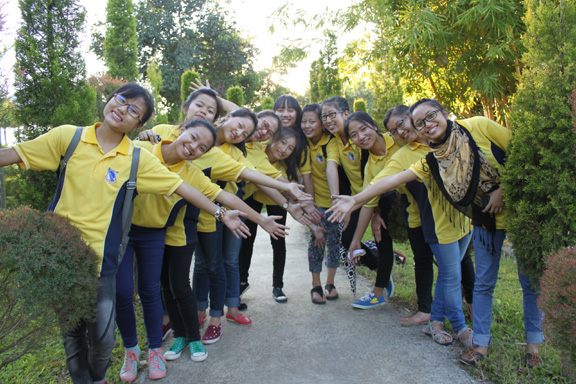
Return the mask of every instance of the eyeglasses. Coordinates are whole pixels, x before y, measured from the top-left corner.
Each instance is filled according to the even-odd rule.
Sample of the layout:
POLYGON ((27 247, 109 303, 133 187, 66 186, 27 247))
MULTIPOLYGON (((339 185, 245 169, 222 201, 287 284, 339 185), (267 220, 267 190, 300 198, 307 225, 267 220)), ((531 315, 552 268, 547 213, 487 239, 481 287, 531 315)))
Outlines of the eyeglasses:
POLYGON ((415 122, 414 125, 415 128, 420 131, 424 128, 426 122, 429 122, 436 117, 438 112, 442 109, 438 109, 433 111, 428 112, 424 118, 424 119, 415 122))
POLYGON ((127 106, 127 108, 129 115, 141 122, 140 117, 141 119, 140 115, 132 105, 127 103, 126 98, 120 94, 114 94, 114 100, 119 104, 122 106, 127 106))
POLYGON ((399 130, 403 130, 405 125, 404 124, 404 119, 401 119, 396 125, 396 127, 391 130, 390 131, 391 134, 395 136, 396 135, 397 135, 399 130))
POLYGON ((345 111, 341 110, 338 110, 340 111, 335 111, 325 114, 322 115, 321 118, 322 121, 325 122, 330 118, 330 120, 334 120, 334 119, 338 113, 342 113, 345 111))

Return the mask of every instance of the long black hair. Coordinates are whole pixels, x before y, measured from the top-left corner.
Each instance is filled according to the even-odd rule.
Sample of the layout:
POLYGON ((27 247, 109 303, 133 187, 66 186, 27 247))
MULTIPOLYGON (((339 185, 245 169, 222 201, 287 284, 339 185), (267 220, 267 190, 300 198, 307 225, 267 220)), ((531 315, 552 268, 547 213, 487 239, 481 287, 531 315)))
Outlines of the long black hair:
POLYGON ((303 131, 301 126, 302 116, 302 109, 300 105, 297 100, 293 96, 287 95, 282 95, 275 100, 273 107, 274 112, 280 108, 291 108, 296 110, 297 114, 296 119, 294 125, 291 129, 292 129, 296 132, 297 136, 298 145, 297 146, 297 152, 295 149, 295 154, 297 159, 297 163, 300 167, 306 164, 307 160, 308 153, 307 148, 307 139, 303 131))

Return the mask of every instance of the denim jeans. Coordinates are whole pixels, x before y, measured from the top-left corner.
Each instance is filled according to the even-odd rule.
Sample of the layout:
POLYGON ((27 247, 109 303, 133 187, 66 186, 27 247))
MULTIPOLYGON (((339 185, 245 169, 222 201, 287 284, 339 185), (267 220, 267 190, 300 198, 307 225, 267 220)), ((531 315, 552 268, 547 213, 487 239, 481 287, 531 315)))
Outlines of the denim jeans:
POLYGON ((73 384, 89 384, 105 380, 107 369, 110 363, 115 339, 115 323, 116 275, 99 277, 99 286, 96 306, 97 310, 95 318, 88 321, 82 321, 74 330, 64 330, 62 334, 66 357, 66 362, 73 384))
POLYGON ((198 315, 196 299, 190 283, 190 272, 192 257, 196 244, 195 242, 184 246, 172 246, 166 245, 164 255, 164 259, 162 268, 161 283, 162 296, 168 313, 175 338, 180 337, 184 337, 191 342, 200 340, 198 315))
POLYGON ((415 228, 407 228, 411 247, 414 257, 414 267, 416 288, 418 311, 425 313, 431 313, 432 297, 432 289, 434 277, 433 272, 433 262, 434 256, 429 244, 425 242, 424 235, 421 227, 415 228))
POLYGON ((464 315, 462 309, 461 272, 461 261, 465 253, 471 237, 471 232, 455 242, 447 244, 430 244, 438 265, 438 274, 435 291, 435 296, 432 303, 431 320, 444 321, 444 318, 448 318, 454 331, 458 332, 466 327, 464 315))
POLYGON ((242 243, 242 237, 236 238, 232 232, 227 227, 223 227, 223 233, 222 252, 225 274, 226 272, 226 286, 225 305, 234 308, 238 307, 240 303, 240 283, 239 260, 239 254, 242 243))
POLYGON ((164 249, 165 229, 146 228, 133 225, 130 232, 130 237, 126 252, 116 275, 116 321, 122 337, 124 348, 130 348, 136 346, 138 342, 134 306, 134 259, 136 260, 138 292, 143 310, 143 315, 149 348, 158 348, 162 346, 162 326, 163 310, 160 292, 160 279, 164 249))
MULTIPOLYGON (((483 347, 489 347, 492 340, 491 331, 493 303, 493 293, 497 282, 501 256, 501 250, 505 235, 505 230, 498 230, 494 233, 480 227, 475 227, 474 244, 476 267, 476 279, 474 289, 473 313, 474 343, 483 347)), ((537 302, 538 296, 536 292, 539 287, 534 287, 530 279, 518 270, 519 279, 523 293, 525 336, 526 343, 537 344, 544 341, 541 323, 543 314, 538 309, 537 302)))
POLYGON ((223 315, 223 310, 226 292, 226 275, 224 269, 222 252, 223 230, 222 222, 218 222, 216 232, 198 232, 198 243, 195 252, 195 266, 193 276, 193 289, 196 295, 197 300, 198 310, 205 311, 208 307, 208 295, 210 298, 210 311, 209 313, 211 317, 219 317, 223 315))

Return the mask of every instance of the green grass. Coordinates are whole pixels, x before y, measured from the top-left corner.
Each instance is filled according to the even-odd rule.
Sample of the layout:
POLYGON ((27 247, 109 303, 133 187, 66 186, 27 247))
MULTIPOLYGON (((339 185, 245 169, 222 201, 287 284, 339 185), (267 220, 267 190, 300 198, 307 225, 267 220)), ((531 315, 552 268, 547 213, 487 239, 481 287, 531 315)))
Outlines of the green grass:
MULTIPOLYGON (((513 258, 502 256, 499 277, 494 296, 493 319, 492 332, 493 340, 488 357, 477 367, 467 368, 470 375, 480 381, 511 384, 523 383, 570 383, 571 379, 563 375, 562 364, 559 352, 547 343, 542 344, 540 352, 545 364, 543 368, 529 370, 525 365, 525 350, 522 293, 521 287, 518 280, 516 262, 513 258)), ((394 265, 393 274, 395 286, 395 296, 389 300, 396 308, 410 312, 417 312, 414 276, 414 263, 413 256, 409 243, 394 243, 394 249, 406 256, 406 265, 394 265)), ((374 282, 376 274, 365 267, 359 266, 357 272, 374 282)), ((368 231, 363 240, 369 240, 371 235, 368 231)), ((467 316, 467 324, 472 327, 471 319, 467 316)))

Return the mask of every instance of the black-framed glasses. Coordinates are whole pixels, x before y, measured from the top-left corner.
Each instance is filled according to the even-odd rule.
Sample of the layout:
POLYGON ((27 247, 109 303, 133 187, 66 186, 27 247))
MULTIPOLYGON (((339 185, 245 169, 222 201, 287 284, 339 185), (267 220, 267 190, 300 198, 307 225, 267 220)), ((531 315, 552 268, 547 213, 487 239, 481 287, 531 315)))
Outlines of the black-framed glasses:
POLYGON ((391 131, 390 129, 390 133, 393 135, 399 134, 398 133, 398 131, 403 130, 405 126, 404 121, 404 119, 401 119, 391 131))
POLYGON ((429 122, 436 117, 438 112, 442 110, 440 109, 436 109, 438 110, 431 111, 427 113, 425 117, 421 120, 415 122, 414 125, 415 128, 420 131, 424 128, 426 122, 429 122))
POLYGON ((334 119, 338 113, 343 113, 344 111, 342 110, 338 110, 340 111, 334 111, 326 114, 322 114, 321 116, 321 120, 324 122, 326 122, 330 117, 330 120, 334 120, 334 119))
POLYGON ((123 95, 119 94, 114 94, 114 98, 117 103, 122 106, 127 106, 128 114, 142 123, 140 115, 137 111, 132 105, 127 103, 126 99, 123 95))

